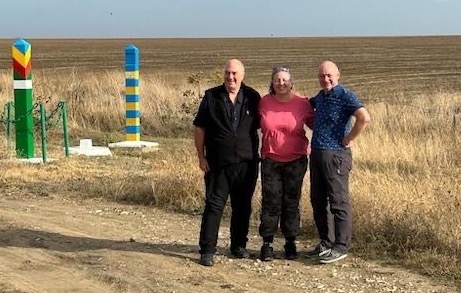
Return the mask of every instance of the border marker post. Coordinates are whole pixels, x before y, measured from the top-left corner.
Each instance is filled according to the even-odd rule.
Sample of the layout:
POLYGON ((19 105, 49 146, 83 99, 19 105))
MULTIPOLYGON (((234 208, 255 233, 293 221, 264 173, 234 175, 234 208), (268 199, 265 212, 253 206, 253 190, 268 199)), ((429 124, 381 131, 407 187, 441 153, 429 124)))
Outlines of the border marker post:
POLYGON ((140 137, 141 133, 140 116, 140 108, 139 85, 140 85, 139 78, 139 49, 133 45, 127 45, 125 49, 125 141, 121 142, 111 143, 108 144, 109 148, 147 148, 158 149, 159 144, 155 142, 141 141, 140 137))
POLYGON ((128 45, 125 50, 125 124, 125 137, 126 141, 134 141, 139 142, 141 129, 140 122, 139 93, 139 49, 133 45, 128 45))
POLYGON ((13 67, 14 87, 15 115, 16 150, 16 155, 21 158, 30 158, 34 157, 34 137, 33 116, 32 109, 33 105, 32 100, 32 83, 31 60, 31 45, 23 39, 19 39, 13 43, 12 49, 13 67))

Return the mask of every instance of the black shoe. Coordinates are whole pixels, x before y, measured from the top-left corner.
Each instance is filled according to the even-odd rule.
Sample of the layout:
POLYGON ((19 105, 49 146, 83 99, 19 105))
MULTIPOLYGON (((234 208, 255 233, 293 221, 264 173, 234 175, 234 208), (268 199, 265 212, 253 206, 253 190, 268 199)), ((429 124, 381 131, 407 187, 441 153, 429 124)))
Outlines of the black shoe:
POLYGON ((250 254, 249 253, 246 249, 247 248, 241 247, 237 247, 235 248, 231 248, 231 254, 236 258, 242 259, 246 259, 250 258, 250 254))
POLYGON ((330 253, 331 249, 325 246, 321 243, 318 243, 314 248, 306 253, 306 257, 313 260, 321 258, 321 257, 330 253))
POLYGON ((261 248, 260 257, 261 261, 272 261, 274 258, 273 247, 267 244, 263 244, 261 248))
POLYGON ((213 266, 214 264, 214 255, 211 253, 205 253, 200 255, 199 264, 203 265, 204 266, 213 266))
POLYGON ((284 246, 285 254, 285 258, 288 260, 293 260, 297 258, 298 256, 297 247, 296 249, 296 244, 293 242, 286 242, 286 244, 284 246))

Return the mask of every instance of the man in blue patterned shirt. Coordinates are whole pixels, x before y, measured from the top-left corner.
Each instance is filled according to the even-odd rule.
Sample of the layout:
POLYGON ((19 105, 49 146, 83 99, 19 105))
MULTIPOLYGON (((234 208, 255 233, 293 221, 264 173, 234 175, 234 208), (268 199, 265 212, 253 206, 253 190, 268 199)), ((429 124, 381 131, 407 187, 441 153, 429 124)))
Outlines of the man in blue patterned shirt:
POLYGON ((370 115, 358 99, 355 94, 339 84, 340 73, 338 68, 332 61, 325 61, 319 66, 318 73, 319 82, 322 89, 317 95, 309 100, 315 111, 310 166, 311 196, 311 203, 313 208, 314 220, 319 234, 320 242, 313 250, 307 253, 307 258, 318 259, 320 263, 328 264, 345 258, 351 242, 352 228, 352 223, 349 190, 349 175, 352 165, 351 147, 353 142, 357 137, 367 126, 370 122, 370 115), (351 126, 351 116, 355 117, 355 123, 351 126))

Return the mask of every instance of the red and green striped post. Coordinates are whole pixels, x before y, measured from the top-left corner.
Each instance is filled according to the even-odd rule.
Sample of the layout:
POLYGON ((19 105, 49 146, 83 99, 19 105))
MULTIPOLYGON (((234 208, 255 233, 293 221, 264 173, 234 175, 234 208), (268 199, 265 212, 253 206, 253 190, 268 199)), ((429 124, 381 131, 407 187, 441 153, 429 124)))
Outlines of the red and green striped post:
POLYGON ((15 116, 16 151, 17 156, 21 158, 30 158, 34 157, 34 139, 33 116, 32 109, 33 105, 32 100, 32 84, 31 61, 31 45, 23 39, 17 39, 12 46, 14 86, 15 116))

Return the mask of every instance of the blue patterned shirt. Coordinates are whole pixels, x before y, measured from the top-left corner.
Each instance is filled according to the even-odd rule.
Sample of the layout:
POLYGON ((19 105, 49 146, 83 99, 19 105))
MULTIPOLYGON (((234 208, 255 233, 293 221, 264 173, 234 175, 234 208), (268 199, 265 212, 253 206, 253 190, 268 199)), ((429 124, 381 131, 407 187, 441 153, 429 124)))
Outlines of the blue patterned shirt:
POLYGON ((314 110, 314 125, 312 139, 312 149, 323 150, 340 150, 345 148, 342 145, 342 140, 349 132, 351 127, 350 123, 350 119, 354 112, 364 106, 359 101, 356 95, 339 84, 329 92, 325 94, 323 90, 318 93, 318 94, 309 100, 314 110))

